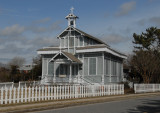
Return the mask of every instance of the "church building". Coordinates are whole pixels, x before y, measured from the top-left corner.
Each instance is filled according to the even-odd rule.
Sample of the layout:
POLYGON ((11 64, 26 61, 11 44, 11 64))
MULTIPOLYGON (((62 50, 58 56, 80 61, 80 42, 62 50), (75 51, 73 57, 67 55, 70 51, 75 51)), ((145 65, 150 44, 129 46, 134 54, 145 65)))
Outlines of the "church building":
POLYGON ((36 52, 42 56, 42 71, 41 84, 43 85, 64 84, 101 84, 120 83, 123 79, 123 60, 127 58, 126 55, 123 54, 113 49, 108 45, 104 42, 97 38, 88 34, 83 31, 79 30, 76 26, 76 21, 78 18, 77 16, 73 14, 73 8, 71 8, 71 10, 70 14, 65 17, 68 21, 68 27, 61 33, 57 36, 57 38, 60 42, 58 47, 45 47, 36 51, 36 52))

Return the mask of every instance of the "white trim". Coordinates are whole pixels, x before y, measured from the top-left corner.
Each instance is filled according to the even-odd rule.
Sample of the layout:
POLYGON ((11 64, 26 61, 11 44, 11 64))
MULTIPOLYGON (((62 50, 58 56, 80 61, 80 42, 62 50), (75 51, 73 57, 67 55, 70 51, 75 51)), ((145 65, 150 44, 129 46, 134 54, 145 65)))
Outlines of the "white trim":
POLYGON ((48 60, 50 59, 47 59, 47 76, 48 74, 48 64, 49 66, 48 60))
POLYGON ((83 44, 82 46, 84 46, 84 37, 85 36, 81 35, 82 36, 83 44))
POLYGON ((90 75, 89 70, 90 72, 90 65, 89 67, 90 63, 90 58, 87 57, 88 61, 88 75, 90 75))
POLYGON ((42 79, 44 75, 44 67, 43 69, 44 65, 44 58, 42 58, 42 79))
POLYGON ((51 59, 49 62, 53 60, 55 60, 53 59, 59 55, 59 54, 63 54, 66 58, 69 58, 67 59, 73 61, 62 52, 60 52, 58 53, 52 58, 51 59))
POLYGON ((64 32, 69 30, 66 30, 70 27, 68 27, 60 33, 57 37, 58 38, 60 38, 60 35, 64 32))
POLYGON ((77 35, 78 44, 77 47, 79 47, 79 36, 77 35))
POLYGON ((102 78, 102 82, 104 85, 104 73, 105 75, 104 68, 104 61, 105 63, 104 55, 104 51, 102 54, 103 65, 102 69, 103 68, 102 78))
POLYGON ((75 48, 75 30, 74 33, 74 46, 73 44, 74 48, 74 55, 76 51, 75 48))
POLYGON ((84 54, 82 54, 83 59, 82 57, 83 61, 83 68, 82 75, 84 78, 84 54))
POLYGON ((98 72, 98 65, 97 67, 98 63, 98 57, 96 57, 96 76, 98 72))
POLYGON ((52 57, 50 61, 48 62, 50 62, 57 56, 61 53, 59 52, 55 55, 53 56, 55 57, 52 57))
POLYGON ((123 55, 121 55, 107 48, 96 48, 92 49, 86 49, 80 50, 76 50, 76 53, 80 53, 89 52, 100 52, 104 51, 112 54, 113 55, 117 56, 121 58, 127 59, 127 57, 123 55))
POLYGON ((110 84, 112 80, 111 81, 112 74, 111 70, 112 72, 112 68, 111 65, 112 67, 111 62, 112 64, 111 59, 111 54, 110 57, 110 84))
POLYGON ((70 34, 70 30, 69 28, 68 35, 68 39, 67 37, 68 41, 68 53, 69 51, 69 44, 70 34))

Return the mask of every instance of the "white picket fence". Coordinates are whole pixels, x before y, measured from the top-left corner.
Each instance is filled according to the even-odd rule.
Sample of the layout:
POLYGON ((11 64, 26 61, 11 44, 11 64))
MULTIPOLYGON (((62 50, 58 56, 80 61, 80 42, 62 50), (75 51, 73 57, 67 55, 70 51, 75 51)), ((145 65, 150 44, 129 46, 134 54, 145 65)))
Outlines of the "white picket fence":
POLYGON ((160 84, 134 84, 134 89, 135 93, 139 93, 152 92, 156 92, 160 91, 160 84))
POLYGON ((75 85, 69 86, 71 85, 59 86, 50 86, 32 87, 28 87, 22 88, 24 87, 14 88, 1 88, 0 91, 0 103, 3 104, 13 104, 18 103, 31 102, 47 100, 55 100, 66 99, 81 98, 98 96, 113 95, 119 95, 124 94, 124 85, 122 84, 113 84, 111 85, 85 85, 87 86, 81 85, 75 85))

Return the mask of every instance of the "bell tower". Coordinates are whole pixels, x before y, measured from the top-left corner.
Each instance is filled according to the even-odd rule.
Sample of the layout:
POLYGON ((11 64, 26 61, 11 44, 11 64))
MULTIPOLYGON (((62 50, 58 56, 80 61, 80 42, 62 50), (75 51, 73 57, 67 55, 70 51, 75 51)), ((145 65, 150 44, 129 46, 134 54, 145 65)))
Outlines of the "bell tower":
POLYGON ((68 21, 68 26, 71 26, 76 28, 76 19, 78 19, 78 17, 73 14, 74 7, 73 9, 73 7, 69 10, 71 10, 70 14, 65 17, 68 21))

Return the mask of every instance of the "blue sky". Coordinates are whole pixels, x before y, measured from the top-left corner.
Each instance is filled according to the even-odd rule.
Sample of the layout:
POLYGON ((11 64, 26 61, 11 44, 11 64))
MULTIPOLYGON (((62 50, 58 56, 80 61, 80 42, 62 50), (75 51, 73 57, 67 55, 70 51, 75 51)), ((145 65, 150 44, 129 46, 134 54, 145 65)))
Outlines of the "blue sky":
POLYGON ((67 26, 67 22, 64 17, 69 14, 70 10, 69 10, 73 5, 74 9, 74 14, 80 18, 77 21, 77 28, 98 38, 104 41, 113 48, 122 52, 126 54, 130 54, 133 49, 132 39, 133 40, 132 33, 139 33, 143 32, 147 28, 152 26, 160 28, 160 0, 0 0, 0 62, 7 63, 11 59, 16 56, 18 56, 26 58, 27 63, 30 63, 33 57, 37 56, 36 50, 43 47, 53 45, 57 45, 58 43, 56 36, 64 30, 67 26))

